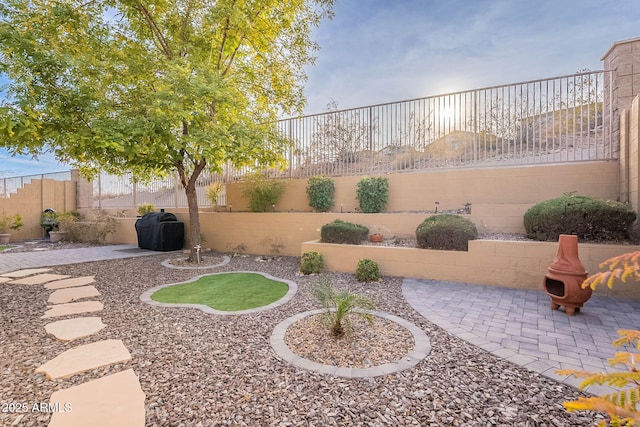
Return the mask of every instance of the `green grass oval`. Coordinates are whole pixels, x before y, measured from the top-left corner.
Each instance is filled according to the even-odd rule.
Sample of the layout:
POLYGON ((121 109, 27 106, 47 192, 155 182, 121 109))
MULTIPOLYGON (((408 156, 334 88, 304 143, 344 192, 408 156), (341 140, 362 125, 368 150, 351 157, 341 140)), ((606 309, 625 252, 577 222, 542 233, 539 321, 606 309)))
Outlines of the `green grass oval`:
POLYGON ((225 273, 205 276, 193 282, 179 284, 162 288, 151 295, 151 299, 158 302, 180 304, 198 304, 205 305, 220 311, 238 311, 261 307, 272 303, 283 297, 288 291, 288 285, 283 282, 269 279, 259 274, 253 273, 225 273))

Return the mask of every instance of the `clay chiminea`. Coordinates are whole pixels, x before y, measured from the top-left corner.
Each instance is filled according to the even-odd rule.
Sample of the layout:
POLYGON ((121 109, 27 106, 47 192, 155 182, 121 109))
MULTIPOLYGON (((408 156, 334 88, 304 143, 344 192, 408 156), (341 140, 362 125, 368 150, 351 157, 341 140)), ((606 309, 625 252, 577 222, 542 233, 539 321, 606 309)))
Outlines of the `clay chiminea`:
POLYGON ((570 316, 574 316, 575 312, 579 312, 584 303, 591 297, 592 289, 588 287, 584 290, 581 286, 583 282, 587 277, 587 273, 578 256, 578 238, 574 235, 559 235, 559 247, 555 258, 549 267, 543 283, 545 291, 551 298, 551 308, 555 310, 564 305, 566 313, 570 316))

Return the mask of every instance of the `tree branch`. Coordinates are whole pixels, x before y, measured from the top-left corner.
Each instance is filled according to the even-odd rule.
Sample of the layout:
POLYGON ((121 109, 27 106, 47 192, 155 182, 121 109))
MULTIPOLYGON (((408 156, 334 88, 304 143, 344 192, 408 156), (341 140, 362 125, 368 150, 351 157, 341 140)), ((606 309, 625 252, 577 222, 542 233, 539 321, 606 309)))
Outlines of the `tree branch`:
POLYGON ((148 11, 140 1, 136 0, 136 4, 138 8, 144 17, 154 37, 154 41, 158 43, 161 50, 169 59, 173 58, 173 55, 170 49, 166 40, 162 34, 155 21, 148 11))

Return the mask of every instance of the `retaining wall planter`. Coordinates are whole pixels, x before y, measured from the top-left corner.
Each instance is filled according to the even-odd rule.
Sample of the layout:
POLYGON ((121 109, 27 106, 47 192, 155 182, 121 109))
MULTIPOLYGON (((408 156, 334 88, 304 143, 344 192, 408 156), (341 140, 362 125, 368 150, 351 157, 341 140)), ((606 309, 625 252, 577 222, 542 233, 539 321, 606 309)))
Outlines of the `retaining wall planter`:
MULTIPOLYGON (((554 258, 557 250, 557 242, 506 241, 500 240, 474 240, 469 242, 469 251, 449 251, 414 248, 367 245, 347 245, 320 243, 319 241, 309 241, 302 244, 301 253, 312 251, 322 252, 326 270, 354 273, 358 260, 366 258, 377 261, 382 275, 386 275, 472 283, 529 289, 542 289, 542 283, 549 265, 554 258)), ((598 265, 604 260, 627 252, 640 251, 640 246, 579 243, 579 250, 581 259, 587 271, 593 273, 599 270, 598 265)), ((611 289, 602 286, 596 290, 595 294, 625 297, 640 299, 640 287, 630 284, 621 284, 611 289)))

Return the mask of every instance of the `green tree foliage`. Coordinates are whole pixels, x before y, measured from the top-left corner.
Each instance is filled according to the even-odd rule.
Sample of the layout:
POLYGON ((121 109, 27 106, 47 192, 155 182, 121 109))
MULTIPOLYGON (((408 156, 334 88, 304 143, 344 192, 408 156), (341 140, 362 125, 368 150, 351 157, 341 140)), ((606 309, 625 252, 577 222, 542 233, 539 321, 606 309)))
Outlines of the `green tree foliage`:
MULTIPOLYGON (((607 413, 611 419, 602 421, 597 425, 601 427, 612 426, 640 426, 640 353, 616 352, 614 357, 609 359, 611 366, 620 365, 627 367, 627 372, 597 373, 569 370, 557 371, 561 375, 572 375, 584 379, 580 386, 581 389, 591 385, 608 385, 621 390, 607 395, 593 397, 582 397, 575 401, 565 402, 564 406, 570 411, 583 410, 592 410, 607 413)), ((608 267, 608 271, 599 272, 587 278, 582 285, 585 289, 588 285, 594 290, 598 285, 606 284, 610 289, 616 281, 626 282, 631 281, 638 283, 640 276, 640 252, 633 252, 624 254, 607 260, 600 264, 601 269, 608 267)), ((618 330, 620 337, 613 342, 614 346, 630 346, 640 350, 640 330, 618 330)))
POLYGON ((287 143, 272 125, 279 114, 299 113, 304 105, 303 84, 305 77, 304 67, 313 63, 312 53, 317 47, 310 39, 310 31, 331 14, 332 0, 217 0, 208 2, 188 0, 169 2, 129 0, 70 0, 62 2, 50 0, 8 0, 0 3, 0 72, 9 78, 8 102, 0 107, 0 145, 15 153, 34 154, 53 152, 57 158, 78 167, 90 177, 99 170, 119 174, 131 171, 138 180, 177 171, 187 196, 190 218, 190 248, 201 242, 195 183, 204 169, 219 173, 225 164, 256 167, 281 164, 287 143))
POLYGON ((334 197, 335 185, 333 179, 321 176, 312 176, 308 180, 306 191, 309 201, 309 205, 319 212, 328 212, 334 204, 334 197))

